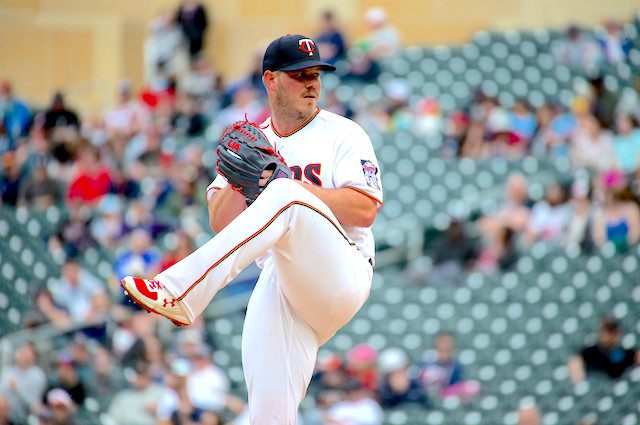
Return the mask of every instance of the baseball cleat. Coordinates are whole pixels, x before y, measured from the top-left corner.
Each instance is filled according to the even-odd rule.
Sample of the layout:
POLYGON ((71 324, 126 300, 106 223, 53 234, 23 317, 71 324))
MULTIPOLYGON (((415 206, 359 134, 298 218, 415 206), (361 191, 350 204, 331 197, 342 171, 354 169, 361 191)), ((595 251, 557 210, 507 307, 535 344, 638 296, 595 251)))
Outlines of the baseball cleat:
POLYGON ((126 293, 134 302, 147 311, 161 315, 169 319, 177 326, 186 326, 192 323, 182 305, 182 301, 177 300, 159 281, 155 280, 145 279, 128 276, 121 280, 121 285, 126 293))

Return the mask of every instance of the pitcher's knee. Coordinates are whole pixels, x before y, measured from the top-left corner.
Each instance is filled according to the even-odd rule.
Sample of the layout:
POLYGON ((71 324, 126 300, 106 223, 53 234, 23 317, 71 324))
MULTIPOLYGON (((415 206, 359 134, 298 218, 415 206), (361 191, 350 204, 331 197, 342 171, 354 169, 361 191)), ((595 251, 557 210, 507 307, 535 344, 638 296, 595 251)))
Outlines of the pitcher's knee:
POLYGON ((298 187, 299 183, 295 180, 286 178, 279 178, 270 182, 268 186, 263 190, 263 193, 267 193, 267 192, 276 190, 281 191, 292 190, 293 187, 298 187))
POLYGON ((281 178, 271 181, 268 186, 263 191, 260 197, 265 197, 272 198, 276 197, 290 202, 298 200, 303 201, 307 201, 311 194, 307 190, 300 186, 300 183, 292 179, 281 178))

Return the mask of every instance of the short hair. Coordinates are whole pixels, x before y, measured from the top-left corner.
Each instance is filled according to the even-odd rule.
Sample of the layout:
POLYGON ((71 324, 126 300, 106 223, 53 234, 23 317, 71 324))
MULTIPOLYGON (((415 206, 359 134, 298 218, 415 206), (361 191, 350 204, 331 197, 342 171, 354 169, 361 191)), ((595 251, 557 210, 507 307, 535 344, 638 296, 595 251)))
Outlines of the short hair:
POLYGON ((614 318, 610 316, 605 316, 602 320, 601 326, 601 330, 612 333, 616 333, 620 331, 620 325, 618 321, 614 318))

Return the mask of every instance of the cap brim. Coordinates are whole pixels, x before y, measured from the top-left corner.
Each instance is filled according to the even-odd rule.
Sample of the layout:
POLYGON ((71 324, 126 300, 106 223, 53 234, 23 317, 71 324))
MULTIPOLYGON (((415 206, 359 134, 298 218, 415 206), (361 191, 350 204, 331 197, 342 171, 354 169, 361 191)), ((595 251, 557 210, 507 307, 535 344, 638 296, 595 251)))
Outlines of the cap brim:
POLYGON ((335 71, 336 67, 328 63, 314 59, 311 60, 301 61, 279 69, 281 71, 295 71, 304 69, 318 66, 324 71, 335 71))

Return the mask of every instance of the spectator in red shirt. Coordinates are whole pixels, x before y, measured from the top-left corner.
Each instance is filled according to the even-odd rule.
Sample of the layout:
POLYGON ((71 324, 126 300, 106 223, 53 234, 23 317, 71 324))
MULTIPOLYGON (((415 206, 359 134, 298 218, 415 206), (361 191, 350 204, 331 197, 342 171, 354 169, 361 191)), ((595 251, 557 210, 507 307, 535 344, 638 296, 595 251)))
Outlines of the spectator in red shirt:
POLYGON ((379 376, 377 368, 377 351, 372 347, 366 344, 360 344, 348 351, 346 357, 346 371, 347 377, 357 381, 361 384, 363 389, 371 391, 374 395, 378 388, 378 378, 379 376))
POLYGON ((93 205, 97 204, 101 197, 109 192, 112 181, 110 171, 106 165, 101 162, 99 151, 91 146, 87 145, 79 149, 76 165, 76 170, 70 182, 67 193, 67 199, 70 201, 77 201, 93 205))

